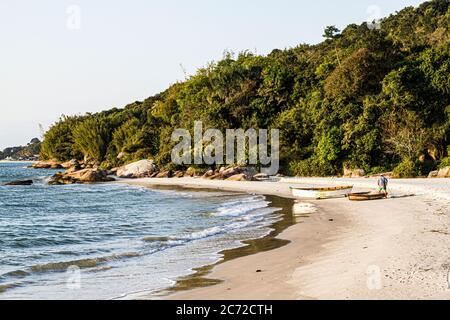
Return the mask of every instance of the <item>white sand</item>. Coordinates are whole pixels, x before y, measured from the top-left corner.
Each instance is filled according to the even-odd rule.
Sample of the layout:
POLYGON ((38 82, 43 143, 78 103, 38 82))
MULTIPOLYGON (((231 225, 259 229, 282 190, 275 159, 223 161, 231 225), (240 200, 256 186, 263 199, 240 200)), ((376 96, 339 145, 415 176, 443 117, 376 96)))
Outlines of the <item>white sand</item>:
MULTIPOLYGON (((290 244, 278 249, 229 261, 215 267, 210 277, 224 280, 222 284, 179 293, 168 297, 172 299, 435 299, 450 298, 450 289, 447 277, 450 270, 450 179, 412 179, 408 180, 391 180, 389 189, 395 198, 366 202, 351 202, 346 199, 307 201, 317 207, 317 212, 312 214, 310 218, 285 230, 279 237, 290 240, 290 244), (413 197, 401 197, 413 193, 413 197)), ((173 185, 187 187, 206 188, 283 196, 290 197, 291 182, 244 182, 212 181, 200 179, 184 178, 180 179, 139 179, 125 182, 144 186, 161 185, 173 185)), ((300 179, 292 182, 301 183, 305 186, 322 185, 353 184, 356 190, 367 190, 376 189, 376 179, 300 179)))

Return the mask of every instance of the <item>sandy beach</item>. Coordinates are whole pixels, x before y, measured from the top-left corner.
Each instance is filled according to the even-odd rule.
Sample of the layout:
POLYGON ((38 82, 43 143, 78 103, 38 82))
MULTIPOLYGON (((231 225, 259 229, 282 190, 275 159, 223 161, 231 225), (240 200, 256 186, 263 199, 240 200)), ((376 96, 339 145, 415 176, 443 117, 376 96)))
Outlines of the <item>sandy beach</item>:
MULTIPOLYGON (((343 199, 299 202, 293 210, 302 216, 301 222, 285 230, 278 238, 291 241, 287 245, 277 249, 240 258, 217 265, 208 277, 224 281, 213 286, 190 290, 170 295, 167 299, 190 299, 194 300, 213 299, 411 299, 450 299, 450 284, 448 280, 450 268, 450 179, 405 179, 390 181, 391 199, 365 202, 353 202, 343 199), (303 212, 312 212, 305 217, 303 212)), ((189 188, 202 188, 291 197, 289 186, 314 186, 352 184, 356 191, 375 190, 377 179, 328 179, 324 178, 286 179, 281 182, 246 182, 214 181, 190 178, 175 179, 137 179, 118 182, 150 187, 161 186, 173 186, 189 188)))

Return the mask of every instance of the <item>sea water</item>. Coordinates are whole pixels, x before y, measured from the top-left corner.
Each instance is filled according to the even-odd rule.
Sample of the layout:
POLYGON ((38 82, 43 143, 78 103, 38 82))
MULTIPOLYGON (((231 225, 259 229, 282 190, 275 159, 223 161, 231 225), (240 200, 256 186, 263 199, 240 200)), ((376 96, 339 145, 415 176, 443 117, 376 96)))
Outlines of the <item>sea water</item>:
POLYGON ((264 196, 210 191, 158 190, 112 183, 105 184, 50 186, 45 182, 57 171, 29 169, 24 163, 0 163, 0 299, 114 299, 142 292, 155 293, 174 284, 177 278, 191 274, 194 268, 215 263, 222 258, 221 251, 242 246, 242 241, 262 237, 270 233, 272 224, 281 219, 279 210, 271 206, 264 196), (20 179, 32 179, 35 183, 31 186, 4 186, 3 183, 20 179))

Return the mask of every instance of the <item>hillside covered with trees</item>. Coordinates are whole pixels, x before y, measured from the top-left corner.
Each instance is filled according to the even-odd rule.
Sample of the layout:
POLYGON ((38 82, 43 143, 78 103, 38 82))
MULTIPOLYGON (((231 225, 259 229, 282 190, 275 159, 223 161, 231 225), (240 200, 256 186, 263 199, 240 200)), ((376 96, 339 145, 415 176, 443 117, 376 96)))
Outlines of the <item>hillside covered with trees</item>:
POLYGON ((11 147, 7 148, 0 152, 0 160, 6 159, 8 158, 16 160, 37 160, 40 152, 41 141, 37 138, 33 138, 26 146, 21 146, 11 147))
POLYGON ((223 130, 230 128, 275 128, 280 130, 282 173, 293 175, 318 176, 342 174, 344 168, 364 169, 368 174, 393 170, 400 178, 425 174, 439 166, 449 165, 450 125, 450 0, 434 0, 423 4, 418 8, 409 7, 382 20, 379 25, 351 24, 341 31, 334 27, 327 27, 324 33, 324 41, 316 45, 303 44, 286 50, 273 50, 267 57, 245 52, 234 55, 228 52, 222 60, 208 65, 184 81, 173 85, 163 92, 140 102, 134 102, 124 108, 79 116, 64 116, 49 129, 41 146, 41 158, 62 160, 85 159, 109 168, 143 158, 152 158, 162 167, 171 167, 170 155, 175 142, 171 142, 171 134, 175 128, 193 129, 195 121, 203 121, 204 129, 215 128, 223 130))

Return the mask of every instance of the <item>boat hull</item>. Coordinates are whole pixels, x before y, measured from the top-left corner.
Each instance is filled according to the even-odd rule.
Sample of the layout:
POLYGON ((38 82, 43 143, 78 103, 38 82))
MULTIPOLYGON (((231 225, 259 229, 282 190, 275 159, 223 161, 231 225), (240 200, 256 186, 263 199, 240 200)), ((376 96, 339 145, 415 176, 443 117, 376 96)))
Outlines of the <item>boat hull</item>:
POLYGON ((314 199, 318 200, 323 199, 342 198, 352 191, 352 187, 336 190, 329 190, 303 189, 291 188, 291 193, 292 191, 293 196, 299 199, 314 199))
POLYGON ((377 194, 365 193, 357 193, 353 194, 348 194, 348 199, 351 201, 365 201, 378 200, 385 199, 386 197, 386 195, 382 193, 377 194))

